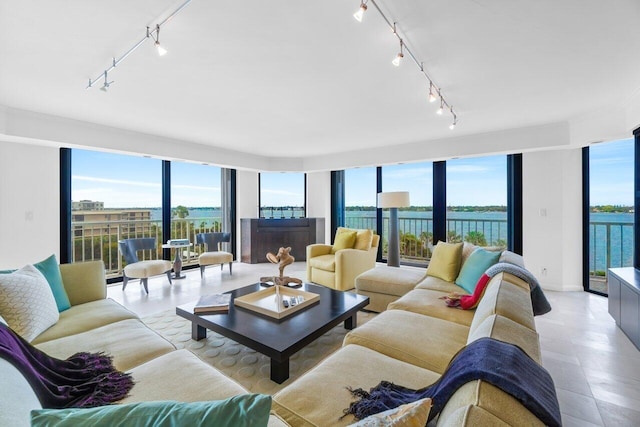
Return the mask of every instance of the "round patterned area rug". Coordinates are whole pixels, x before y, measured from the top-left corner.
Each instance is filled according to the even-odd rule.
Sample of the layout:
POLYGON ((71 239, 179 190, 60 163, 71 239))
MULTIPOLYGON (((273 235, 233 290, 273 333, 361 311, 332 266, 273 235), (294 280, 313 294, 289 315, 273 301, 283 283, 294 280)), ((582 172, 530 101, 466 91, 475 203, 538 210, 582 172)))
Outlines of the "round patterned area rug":
MULTIPOLYGON (((179 349, 185 348, 189 350, 201 359, 233 379, 251 392, 258 393, 273 394, 286 386, 318 363, 341 347, 344 337, 348 331, 340 324, 291 357, 290 362, 290 378, 282 384, 278 384, 270 380, 270 358, 219 334, 212 331, 207 331, 207 338, 200 341, 191 340, 191 323, 175 314, 175 310, 167 310, 144 318, 143 322, 173 344, 179 349)), ((358 312, 358 325, 361 325, 375 316, 376 313, 358 312)))

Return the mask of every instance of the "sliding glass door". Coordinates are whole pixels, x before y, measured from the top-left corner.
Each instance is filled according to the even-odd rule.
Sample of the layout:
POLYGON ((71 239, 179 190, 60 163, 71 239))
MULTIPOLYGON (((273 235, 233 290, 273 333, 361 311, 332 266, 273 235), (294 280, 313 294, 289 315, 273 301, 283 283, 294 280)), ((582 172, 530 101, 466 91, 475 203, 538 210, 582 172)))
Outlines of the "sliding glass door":
POLYGON ((634 240, 634 139, 628 139, 596 144, 588 147, 588 242, 588 273, 585 285, 586 290, 602 294, 608 294, 606 278, 608 268, 633 266, 634 240))

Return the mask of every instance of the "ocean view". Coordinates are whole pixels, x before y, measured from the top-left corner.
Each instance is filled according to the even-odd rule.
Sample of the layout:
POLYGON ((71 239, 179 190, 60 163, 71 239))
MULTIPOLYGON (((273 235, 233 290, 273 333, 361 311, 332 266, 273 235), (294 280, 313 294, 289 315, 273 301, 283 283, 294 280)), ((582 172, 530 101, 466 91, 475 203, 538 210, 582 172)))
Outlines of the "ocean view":
MULTIPOLYGON (((633 250, 633 213, 606 213, 598 212, 591 214, 590 219, 591 226, 590 271, 604 271, 609 267, 627 266, 632 265, 633 250), (610 259, 606 260, 608 252, 610 259)), ((507 238, 507 212, 462 212, 454 211, 447 213, 448 229, 463 237, 470 231, 480 231, 484 234, 489 245, 494 244, 507 238)), ((432 233, 432 212, 399 211, 400 230, 404 233, 410 233, 418 237, 422 232, 432 233)), ((189 207, 187 219, 193 221, 198 225, 203 223, 208 226, 221 218, 220 208, 210 207, 189 207)), ((375 228, 375 219, 376 211, 346 211, 346 226, 358 228, 375 228)), ((150 208, 152 221, 161 221, 161 208, 150 208)), ((282 213, 286 218, 291 217, 291 211, 286 210, 282 213)), ((280 217, 281 212, 277 211, 273 217, 280 217)), ((384 211, 385 218, 388 218, 388 212, 384 211)), ((265 216, 270 216, 268 212, 265 216)))

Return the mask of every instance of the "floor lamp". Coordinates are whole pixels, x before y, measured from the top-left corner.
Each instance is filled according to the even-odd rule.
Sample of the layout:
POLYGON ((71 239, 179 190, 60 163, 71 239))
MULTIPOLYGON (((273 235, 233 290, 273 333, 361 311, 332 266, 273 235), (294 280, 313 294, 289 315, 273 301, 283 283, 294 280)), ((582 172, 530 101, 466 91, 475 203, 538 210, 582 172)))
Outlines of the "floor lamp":
POLYGON ((387 256, 387 266, 396 267, 400 266, 399 257, 400 259, 399 246, 399 237, 398 208, 406 207, 410 207, 409 192, 403 191, 399 191, 397 192, 384 192, 378 193, 378 208, 384 209, 389 208, 390 212, 389 225, 388 255, 387 256))

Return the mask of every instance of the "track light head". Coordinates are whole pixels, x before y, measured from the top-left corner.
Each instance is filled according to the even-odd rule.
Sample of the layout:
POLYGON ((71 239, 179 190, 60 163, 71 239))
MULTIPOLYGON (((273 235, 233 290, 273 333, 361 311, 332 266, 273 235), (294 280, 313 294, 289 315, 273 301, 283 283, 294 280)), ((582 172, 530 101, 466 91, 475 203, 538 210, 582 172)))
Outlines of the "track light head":
POLYGON ((159 41, 155 41, 155 46, 157 50, 159 56, 164 56, 167 52, 167 50, 161 45, 159 41))
POLYGON ((399 66, 403 57, 404 57, 403 52, 403 41, 404 40, 400 39, 400 51, 394 59, 393 58, 392 64, 397 67, 399 66))
POLYGON ((359 22, 362 22, 363 16, 367 9, 366 1, 361 1, 360 7, 359 8, 353 15, 355 19, 359 22))
POLYGON ((431 104, 437 100, 436 94, 435 96, 433 84, 434 83, 430 82, 429 94, 428 99, 431 104))
POLYGON ((454 130, 456 127, 457 123, 457 119, 454 118, 454 120, 449 127, 450 130, 454 130))
POLYGON ((436 114, 441 115, 443 114, 444 110, 444 102, 442 98, 441 97, 441 101, 440 106, 436 112, 436 114))
POLYGON ((398 53, 396 57, 393 59, 392 64, 397 67, 399 66, 402 59, 404 55, 402 53, 398 53))

